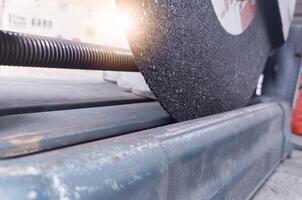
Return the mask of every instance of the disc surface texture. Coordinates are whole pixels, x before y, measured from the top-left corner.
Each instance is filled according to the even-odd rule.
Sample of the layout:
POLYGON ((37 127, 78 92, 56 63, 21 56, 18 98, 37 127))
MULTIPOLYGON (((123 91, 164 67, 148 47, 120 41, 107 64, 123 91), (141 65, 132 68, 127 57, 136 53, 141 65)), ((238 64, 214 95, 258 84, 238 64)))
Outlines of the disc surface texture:
MULTIPOLYGON (((140 70, 151 89, 163 107, 178 121, 183 121, 236 109, 247 105, 256 87, 258 79, 264 68, 267 57, 272 47, 272 43, 261 9, 256 9, 262 5, 255 5, 254 10, 250 10, 246 23, 239 31, 235 29, 228 29, 219 14, 221 10, 214 8, 212 0, 128 0, 127 5, 134 15, 136 20, 134 29, 129 35, 130 46, 140 70)), ((220 0, 224 3, 229 1, 220 0)), ((237 2, 245 2, 249 0, 237 2)))

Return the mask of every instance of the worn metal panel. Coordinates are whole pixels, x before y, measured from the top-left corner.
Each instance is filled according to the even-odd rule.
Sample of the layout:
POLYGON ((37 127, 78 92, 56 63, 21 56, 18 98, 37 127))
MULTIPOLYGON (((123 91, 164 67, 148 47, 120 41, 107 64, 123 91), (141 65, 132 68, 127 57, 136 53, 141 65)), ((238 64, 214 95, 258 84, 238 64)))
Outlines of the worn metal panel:
POLYGON ((0 158, 6 158, 34 153, 51 149, 64 147, 67 146, 110 137, 168 124, 172 121, 169 116, 160 106, 156 101, 152 103, 145 103, 114 106, 80 109, 59 111, 14 115, 4 116, 0 117, 0 125, 1 129, 0 136, 0 158))
POLYGON ((151 101, 141 97, 130 93, 124 92, 117 86, 113 84, 100 81, 77 81, 51 80, 33 79, 15 78, 1 77, 0 82, 0 115, 16 114, 32 112, 39 112, 57 110, 80 108, 114 105, 129 103, 133 103, 151 101))
POLYGON ((229 115, 224 115, 212 117, 212 122, 210 126, 206 123, 188 127, 189 131, 184 135, 175 135, 162 142, 170 159, 169 176, 169 199, 239 199, 237 200, 247 199, 259 184, 277 164, 282 157, 283 145, 283 112, 278 106, 266 107, 262 105, 264 107, 251 107, 240 111, 234 112, 235 116, 229 115), (177 151, 174 149, 182 149, 177 151))
POLYGON ((39 199, 106 199, 110 200, 121 199, 157 200, 224 199, 240 200, 249 198, 284 157, 284 149, 287 143, 286 139, 289 132, 284 123, 288 118, 289 106, 284 103, 265 103, 234 111, 191 121, 166 126, 90 143, 19 158, 4 160, 0 160, 0 196, 9 199, 23 199, 30 196, 39 199))

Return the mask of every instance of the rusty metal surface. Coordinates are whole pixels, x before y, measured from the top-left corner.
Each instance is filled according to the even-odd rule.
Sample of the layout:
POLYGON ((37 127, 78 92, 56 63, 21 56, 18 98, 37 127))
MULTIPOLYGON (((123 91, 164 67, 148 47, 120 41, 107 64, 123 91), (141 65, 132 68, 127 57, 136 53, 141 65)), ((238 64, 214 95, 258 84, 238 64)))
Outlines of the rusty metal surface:
POLYGON ((115 136, 132 132, 164 125, 171 123, 169 115, 162 109, 158 103, 154 102, 152 103, 145 103, 114 106, 90 108, 38 113, 13 115, 0 117, 0 125, 1 129, 0 136, 0 158, 6 158, 24 155, 72 145, 115 136))
POLYGON ((225 199, 240 200, 249 198, 271 172, 285 156, 289 127, 285 122, 288 121, 289 106, 284 103, 264 103, 231 112, 162 127, 66 148, 18 158, 4 160, 0 160, 0 196, 4 199, 59 199, 63 200, 74 199, 99 199, 118 200, 136 199, 143 200, 184 200, 207 199, 225 199))
POLYGON ((151 101, 142 97, 129 93, 124 92, 117 86, 113 84, 100 81, 75 81, 31 79, 1 77, 0 82, 0 116, 11 114, 27 113, 32 112, 41 112, 54 110, 58 110, 90 107, 114 105, 151 101))

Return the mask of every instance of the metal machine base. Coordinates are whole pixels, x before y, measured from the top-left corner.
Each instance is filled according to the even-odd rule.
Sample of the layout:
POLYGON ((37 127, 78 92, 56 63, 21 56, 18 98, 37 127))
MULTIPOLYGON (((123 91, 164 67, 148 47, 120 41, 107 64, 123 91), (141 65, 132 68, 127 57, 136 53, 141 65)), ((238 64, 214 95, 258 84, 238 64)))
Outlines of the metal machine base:
MULTIPOLYGON (((0 195, 2 199, 12 199, 16 200, 25 198, 40 199, 104 199, 113 200, 118 199, 163 200, 229 199, 236 200, 249 199, 290 151, 288 143, 290 134, 289 130, 289 106, 283 102, 265 103, 226 113, 192 121, 170 125, 92 142, 25 156, 0 160, 0 195)), ((158 109, 158 112, 163 112, 160 107, 152 106, 152 110, 158 115, 154 110, 158 109)), ((140 121, 140 113, 136 112, 136 120, 140 121)), ((68 130, 66 123, 62 128, 68 130)), ((60 134, 65 135, 64 130, 60 134)), ((51 140, 51 136, 45 139, 51 140)), ((73 117, 82 117, 77 115, 73 117)), ((13 134, 21 134, 17 132, 13 134)))

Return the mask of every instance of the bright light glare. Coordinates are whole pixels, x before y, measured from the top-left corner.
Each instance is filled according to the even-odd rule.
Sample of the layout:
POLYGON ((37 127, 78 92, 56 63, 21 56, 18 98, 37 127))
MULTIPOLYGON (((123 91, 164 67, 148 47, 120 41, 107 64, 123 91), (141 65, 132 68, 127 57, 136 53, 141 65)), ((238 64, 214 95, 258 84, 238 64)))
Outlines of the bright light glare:
POLYGON ((117 6, 108 6, 110 7, 103 8, 103 9, 99 14, 98 18, 99 20, 98 24, 100 25, 98 28, 102 38, 106 39, 106 44, 110 46, 125 47, 129 46, 124 44, 127 43, 126 34, 133 29, 134 23, 132 14, 127 12, 122 12, 115 7, 117 6))
POLYGON ((118 13, 115 13, 114 18, 114 24, 116 27, 116 28, 121 30, 125 32, 127 32, 131 30, 133 24, 133 20, 131 16, 129 14, 120 12, 116 12, 118 13))

